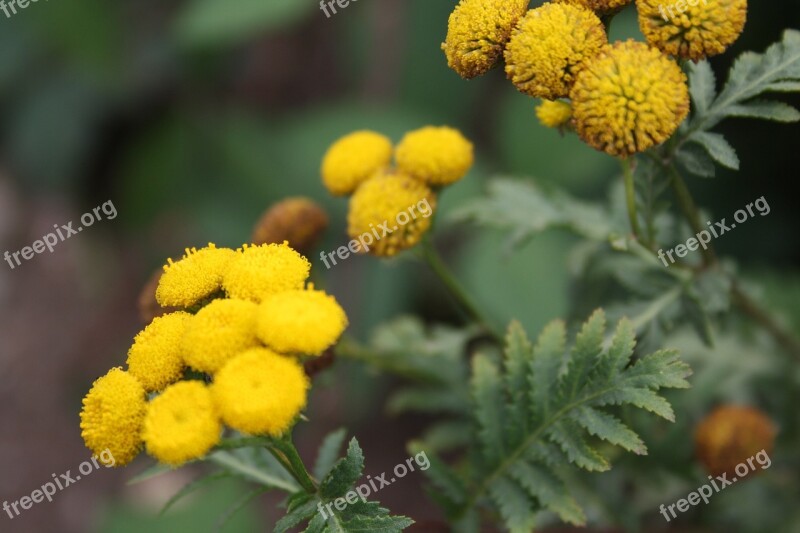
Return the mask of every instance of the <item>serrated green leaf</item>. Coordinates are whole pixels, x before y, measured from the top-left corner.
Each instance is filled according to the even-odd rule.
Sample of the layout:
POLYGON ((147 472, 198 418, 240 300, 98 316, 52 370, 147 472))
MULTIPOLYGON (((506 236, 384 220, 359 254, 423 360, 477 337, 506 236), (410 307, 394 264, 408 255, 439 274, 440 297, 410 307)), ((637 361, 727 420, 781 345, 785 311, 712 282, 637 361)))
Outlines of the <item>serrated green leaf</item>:
POLYGON ((684 144, 676 153, 676 160, 687 172, 700 177, 709 178, 714 177, 716 173, 716 168, 714 162, 703 147, 693 144, 684 144))
POLYGON ((327 522, 325 518, 320 513, 316 513, 313 517, 309 522, 307 527, 303 533, 322 533, 326 530, 327 526, 327 522))
POLYGON ((699 131, 690 136, 689 141, 697 143, 704 147, 710 156, 718 163, 723 166, 738 171, 740 163, 737 155, 735 151, 721 134, 699 131))
POLYGON ((696 113, 704 113, 708 110, 716 95, 716 79, 710 65, 705 59, 697 63, 689 63, 689 81, 690 91, 694 107, 696 113))
POLYGON ((473 360, 473 375, 471 386, 475 407, 475 414, 479 427, 479 436, 485 456, 498 460, 504 454, 505 446, 503 441, 504 427, 504 408, 503 387, 498 370, 488 357, 478 354, 473 360))
POLYGON ((534 348, 534 354, 531 362, 530 383, 530 397, 532 412, 538 413, 541 418, 549 413, 549 408, 555 390, 566 349, 566 327, 562 321, 554 321, 547 325, 541 333, 534 348))
POLYGON ((530 495, 542 504, 542 506, 557 514, 563 521, 578 526, 584 526, 586 521, 585 515, 576 501, 572 498, 561 480, 546 467, 542 465, 536 465, 526 461, 522 461, 512 470, 511 474, 518 483, 527 490, 530 495))
POLYGON ((430 467, 424 471, 426 475, 433 485, 447 497, 453 504, 457 506, 466 502, 467 498, 467 493, 466 488, 458 476, 444 463, 435 456, 429 456, 430 467))
POLYGON ((528 404, 525 400, 529 386, 529 371, 532 358, 532 348, 523 328, 518 322, 514 321, 510 324, 507 335, 504 363, 505 386, 507 395, 510 401, 508 408, 508 441, 510 446, 514 446, 526 432, 529 418, 528 404))
POLYGON ((577 425, 567 420, 561 420, 551 426, 547 433, 550 438, 557 444, 570 461, 580 467, 590 471, 607 471, 610 467, 608 461, 598 452, 589 446, 581 435, 581 431, 577 425))
POLYGON ((646 454, 647 448, 638 435, 614 416, 592 408, 583 406, 577 409, 572 419, 586 429, 589 433, 613 444, 621 447, 638 455, 646 454))
POLYGON ((322 444, 319 449, 316 461, 313 470, 314 476, 318 479, 323 479, 329 472, 335 463, 339 455, 340 450, 346 436, 346 432, 342 427, 328 434, 324 439, 322 444))
POLYGON ((660 388, 688 388, 689 384, 685 378, 692 374, 688 364, 681 361, 676 350, 665 349, 646 356, 636 362, 625 375, 624 380, 625 385, 630 387, 655 389, 660 388))
POLYGON ((352 438, 349 443, 346 456, 338 461, 336 463, 321 483, 318 491, 323 499, 330 500, 344 495, 355 482, 361 477, 364 466, 364 456, 356 438, 352 438))
POLYGON ((582 328, 577 336, 575 345, 571 351, 567 372, 562 378, 561 389, 570 397, 577 393, 582 384, 586 383, 586 379, 591 369, 599 362, 603 349, 606 324, 605 315, 602 310, 596 310, 582 328))
POLYGON ((643 388, 624 387, 608 391, 600 396, 591 403, 595 406, 630 404, 658 415, 667 420, 671 421, 675 420, 674 413, 670 404, 665 399, 649 389, 643 388))
POLYGON ((524 489, 511 479, 505 477, 501 477, 494 480, 489 486, 489 493, 499 510, 505 524, 512 533, 529 533, 533 530, 535 523, 535 514, 533 510, 533 503, 524 489))
POLYGON ((305 521, 309 520, 318 510, 317 506, 318 500, 311 495, 305 493, 301 493, 305 500, 295 505, 294 508, 290 508, 288 513, 275 524, 274 533, 283 533, 305 521))
POLYGON ((765 100, 756 100, 745 103, 731 106, 728 110, 728 115, 732 116, 741 117, 756 118, 781 122, 795 122, 800 120, 800 112, 793 107, 782 102, 765 100))
POLYGON ((344 523, 342 531, 348 533, 397 533, 412 525, 415 522, 409 518, 401 516, 391 516, 365 517, 359 516, 344 523))

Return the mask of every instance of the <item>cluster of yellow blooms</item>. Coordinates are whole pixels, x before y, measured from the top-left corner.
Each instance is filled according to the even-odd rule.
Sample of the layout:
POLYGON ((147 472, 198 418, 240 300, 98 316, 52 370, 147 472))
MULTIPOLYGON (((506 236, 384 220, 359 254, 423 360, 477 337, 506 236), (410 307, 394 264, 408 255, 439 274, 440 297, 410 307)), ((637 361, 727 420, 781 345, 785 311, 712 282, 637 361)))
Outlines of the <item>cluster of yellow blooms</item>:
POLYGON ((569 124, 588 145, 616 156, 627 157, 661 143, 670 137, 689 112, 689 97, 686 77, 675 59, 697 60, 723 52, 743 31, 747 9, 747 0, 698 0, 678 3, 685 8, 670 18, 665 15, 661 0, 636 0, 640 26, 647 43, 631 40, 609 44, 603 20, 608 20, 631 0, 557 0, 528 11, 529 0, 461 0, 449 18, 447 37, 442 46, 450 67, 467 79, 483 74, 504 59, 506 75, 522 93, 545 100, 537 110, 538 119, 548 127, 560 127, 569 124))
POLYGON ((181 309, 153 319, 135 338, 127 356, 128 369, 114 368, 96 381, 84 399, 80 425, 86 446, 96 453, 108 448, 119 466, 127 464, 137 456, 143 444, 148 453, 164 464, 176 465, 205 456, 220 440, 224 425, 243 433, 278 436, 288 431, 305 405, 310 384, 299 359, 304 356, 318 356, 335 343, 347 326, 347 316, 333 297, 306 284, 310 269, 307 259, 285 244, 246 245, 237 250, 218 248, 212 244, 199 250, 192 249, 178 262, 168 261, 156 291, 156 300, 164 307, 181 309), (184 379, 188 368, 203 375, 184 379))
POLYGON ((435 210, 438 190, 459 180, 466 175, 474 162, 473 145, 458 130, 448 127, 427 126, 407 133, 395 148, 388 137, 377 132, 364 130, 351 133, 339 139, 331 145, 324 156, 321 166, 322 181, 328 190, 335 196, 351 195, 348 216, 348 233, 354 240, 384 225, 399 220, 398 216, 423 201, 430 211, 427 215, 413 217, 378 238, 367 252, 380 256, 392 256, 417 244, 430 226, 430 217, 435 210))

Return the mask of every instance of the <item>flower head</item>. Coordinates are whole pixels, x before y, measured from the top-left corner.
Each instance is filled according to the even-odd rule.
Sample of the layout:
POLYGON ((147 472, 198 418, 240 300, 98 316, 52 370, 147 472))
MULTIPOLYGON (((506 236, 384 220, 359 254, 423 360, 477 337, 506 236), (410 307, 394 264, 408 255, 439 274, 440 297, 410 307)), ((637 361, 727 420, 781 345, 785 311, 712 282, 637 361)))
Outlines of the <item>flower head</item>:
POLYGON ((770 419, 757 409, 730 405, 724 405, 717 408, 698 424, 695 431, 695 443, 697 456, 709 472, 714 475, 720 475, 726 472, 733 478, 735 466, 763 450, 768 454, 772 451, 776 430, 770 419))
POLYGON ((212 302, 203 308, 194 316, 188 320, 182 342, 183 356, 186 363, 193 368, 206 373, 213 374, 228 360, 240 352, 257 345, 255 332, 257 304, 249 301, 230 299, 220 299, 212 302))
POLYGON ((540 98, 553 99, 567 96, 578 73, 590 59, 594 58, 607 42, 605 30, 598 16, 586 8, 565 4, 546 4, 529 11, 520 21, 505 50, 506 74, 521 92, 540 98))
POLYGON ((354 132, 343 137, 330 146, 323 159, 321 169, 322 179, 324 184, 332 194, 340 196, 352 193, 358 185, 377 171, 387 166, 391 160, 393 148, 391 140, 379 133, 366 130, 354 132))
POLYGON ((422 181, 432 186, 442 186, 451 184, 461 179, 469 170, 474 162, 473 145, 457 130, 452 128, 427 126, 423 128, 407 133, 396 148, 396 157, 398 170, 422 181))
POLYGON ((134 342, 128 353, 127 363, 130 374, 137 378, 147 391, 156 391, 161 390, 167 385, 180 379, 184 366, 181 343, 188 319, 193 318, 190 314, 182 311, 172 313, 156 318, 143 330, 135 337, 134 342))
POLYGON ((113 368, 104 376, 96 380, 88 393, 83 400, 83 407, 80 414, 80 422, 81 434, 87 447, 98 455, 108 449, 113 457, 115 466, 122 466, 131 462, 139 453, 142 441, 140 436, 142 423, 145 412, 145 390, 136 378, 119 368, 113 368))
POLYGON ((627 5, 632 1, 630 0, 554 0, 558 3, 564 3, 584 7, 601 14, 606 14, 618 10, 627 5))
POLYGON ((261 341, 279 353, 291 353, 311 355, 319 355, 337 341, 347 325, 347 318, 343 310, 332 296, 317 290, 299 290, 279 293, 266 298, 259 307, 257 323, 257 335, 261 341))
POLYGON ((552 128, 557 128, 567 123, 572 116, 572 108, 569 103, 559 100, 545 100, 536 107, 536 115, 539 120, 544 126, 552 128))
POLYGON ((264 434, 279 436, 285 432, 306 404, 306 398, 309 382, 300 364, 295 360, 277 354, 265 348, 255 348, 242 353, 227 363, 216 375, 212 387, 212 391, 215 403, 224 422, 234 429, 251 434, 264 434))
POLYGON ((161 277, 156 292, 156 299, 160 305, 187 308, 220 290, 223 275, 229 263, 235 255, 234 251, 226 248, 218 248, 213 244, 209 243, 208 247, 198 250, 194 248, 188 249, 181 260, 174 262, 170 259, 164 269, 164 273, 161 277))
POLYGON ((494 66, 498 61, 515 25, 527 8, 530 0, 461 0, 449 17, 447 36, 442 48, 447 58, 448 66, 464 78, 468 79, 484 74, 494 66))
POLYGON ((660 0, 636 0, 640 27, 648 42, 668 54, 691 59, 695 61, 724 52, 741 34, 747 18, 747 0, 697 0, 683 3, 685 9, 678 11, 680 3, 667 6, 660 0))
POLYGON ((177 466, 188 461, 201 458, 219 442, 222 427, 209 390, 202 381, 183 381, 169 386, 164 392, 149 403, 144 421, 142 436, 148 453, 162 463, 177 466))
POLYGON ((293 248, 299 251, 309 251, 328 225, 328 217, 324 209, 312 200, 304 197, 291 197, 283 200, 271 206, 262 216, 254 228, 252 242, 257 245, 262 244, 280 244, 285 241, 293 248))
POLYGON ((369 252, 379 256, 391 256, 418 243, 430 226, 430 217, 436 206, 436 195, 423 183, 401 172, 383 172, 371 178, 361 185, 350 200, 348 216, 348 235, 355 240, 366 235, 370 236, 369 252), (416 213, 409 214, 410 209, 416 209, 416 213), (420 203, 425 206, 426 210, 420 209, 420 203), (373 234, 377 239, 372 241, 373 234))
POLYGON ((612 155, 626 157, 668 140, 689 112, 689 99, 686 77, 676 63, 665 56, 658 50, 643 43, 630 40, 609 46, 579 74, 571 93, 574 121, 578 133, 583 140, 595 148, 612 155))
POLYGON ((291 248, 285 241, 281 244, 266 244, 258 246, 245 246, 237 252, 224 277, 223 286, 227 294, 232 298, 244 299, 259 302, 268 295, 287 290, 301 289, 308 276, 310 269, 310 264, 307 259, 291 248))

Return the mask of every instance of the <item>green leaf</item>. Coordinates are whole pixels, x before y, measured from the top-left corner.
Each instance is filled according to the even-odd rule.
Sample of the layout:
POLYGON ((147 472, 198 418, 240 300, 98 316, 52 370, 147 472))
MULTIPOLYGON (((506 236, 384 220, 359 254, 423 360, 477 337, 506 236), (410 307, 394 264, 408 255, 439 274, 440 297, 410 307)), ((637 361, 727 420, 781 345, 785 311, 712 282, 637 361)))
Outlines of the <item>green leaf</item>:
POLYGON ((444 463, 437 457, 433 456, 429 456, 430 467, 425 470, 425 474, 434 486, 450 500, 455 506, 465 503, 467 499, 467 495, 466 488, 460 478, 444 463))
POLYGON ((538 338, 531 363, 530 382, 530 398, 532 411, 543 417, 549 414, 549 406, 553 399, 552 393, 555 389, 566 348, 566 328, 564 322, 556 320, 546 326, 538 338))
POLYGON ((483 453, 494 461, 499 460, 504 454, 505 446, 503 441, 504 429, 504 403, 502 383, 496 366, 485 355, 477 355, 473 360, 472 392, 475 404, 475 416, 480 428, 479 437, 482 445, 483 453))
POLYGON ((603 412, 596 409, 584 406, 577 409, 574 420, 591 434, 611 443, 619 446, 638 455, 643 455, 647 453, 647 448, 638 435, 614 416, 603 412))
POLYGON ((519 321, 510 323, 506 339, 506 346, 504 362, 505 386, 510 403, 508 411, 508 440, 510 445, 514 446, 526 431, 528 422, 530 417, 527 408, 528 404, 526 400, 529 383, 529 377, 528 373, 532 357, 532 347, 519 321))
POLYGON ((695 144, 684 144, 676 153, 677 162, 688 172, 696 176, 709 178, 715 176, 716 170, 714 160, 710 157, 705 149, 695 144))
POLYGON ((230 474, 226 472, 218 472, 209 474, 195 480, 185 485, 166 502, 157 515, 162 516, 176 503, 186 496, 190 494, 206 484, 211 482, 230 477, 230 474))
POLYGON ((697 63, 689 63, 689 81, 690 91, 694 107, 696 113, 704 113, 708 110, 716 95, 716 79, 708 61, 703 60, 697 63))
POLYGON ((565 420, 563 420, 552 425, 548 432, 549 437, 556 443, 571 462, 589 471, 607 471, 610 467, 608 461, 598 452, 589 446, 581 435, 581 431, 577 425, 565 420))
POLYGON ((701 145, 716 162, 727 168, 738 170, 740 163, 737 155, 735 151, 721 134, 706 132, 697 132, 689 137, 689 141, 694 142, 701 145))
POLYGON ((734 105, 729 108, 728 113, 730 116, 755 118, 780 122, 795 122, 800 120, 800 112, 792 106, 781 102, 766 100, 755 100, 742 104, 734 105))
POLYGON ((174 471, 174 468, 160 463, 156 463, 130 479, 125 483, 128 485, 133 485, 161 475, 170 472, 174 471))
POLYGON ((555 513, 565 522, 578 526, 584 526, 586 522, 586 517, 578 504, 569 494, 562 481, 546 467, 521 460, 516 466, 511 473, 515 480, 528 491, 530 495, 541 503, 545 507, 555 513))
POLYGON ((346 456, 338 461, 336 463, 321 483, 319 488, 319 492, 322 497, 327 500, 342 496, 361 477, 364 466, 364 458, 363 453, 356 439, 352 438, 349 444, 346 456))
POLYGON ((319 449, 316 461, 313 470, 314 476, 318 479, 323 479, 329 472, 338 458, 340 450, 346 436, 345 430, 342 427, 328 434, 324 439, 322 444, 319 449))
POLYGON ((512 533, 529 533, 533 530, 535 523, 535 516, 531 499, 525 491, 513 480, 505 477, 500 477, 492 482, 489 486, 489 493, 499 509, 505 523, 512 533))
POLYGON ((284 533, 292 528, 309 519, 318 511, 317 505, 319 501, 312 496, 305 493, 301 493, 303 497, 300 503, 295 505, 294 508, 290 508, 288 513, 275 524, 274 533, 284 533))
POLYGON ((367 517, 359 516, 343 524, 342 532, 353 533, 397 533, 412 525, 415 522, 409 518, 401 516, 389 516, 367 517))
POLYGON ((674 422, 675 418, 671 405, 662 397, 650 389, 642 388, 625 387, 609 391, 591 403, 595 406, 631 404, 637 407, 644 409, 657 415, 667 420, 674 422))
POLYGON ((606 324, 605 315, 602 310, 596 310, 582 328, 577 337, 576 342, 572 350, 567 372, 562 378, 560 390, 565 390, 570 397, 575 395, 582 384, 586 382, 586 378, 590 371, 599 361, 603 348, 603 343, 606 324))

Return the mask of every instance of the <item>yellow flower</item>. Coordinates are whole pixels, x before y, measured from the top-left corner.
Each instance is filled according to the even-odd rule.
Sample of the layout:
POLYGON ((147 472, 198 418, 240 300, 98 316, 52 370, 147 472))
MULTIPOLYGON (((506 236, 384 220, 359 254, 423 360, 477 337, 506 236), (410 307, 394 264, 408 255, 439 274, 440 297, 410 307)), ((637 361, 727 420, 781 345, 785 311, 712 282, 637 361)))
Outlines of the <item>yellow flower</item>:
POLYGON ((119 368, 113 368, 104 376, 96 380, 88 393, 84 398, 80 419, 81 434, 87 447, 96 455, 108 449, 114 460, 114 466, 122 466, 131 462, 139 453, 142 441, 140 436, 142 423, 145 412, 145 390, 136 378, 119 368))
POLYGON ((606 14, 618 10, 627 5, 632 1, 630 0, 554 0, 558 3, 564 3, 584 7, 601 14, 606 14))
POLYGON ((776 432, 775 426, 765 414, 754 408, 726 405, 717 408, 697 425, 695 432, 696 454, 707 470, 714 475, 720 475, 727 472, 730 479, 736 475, 735 467, 763 449, 767 454, 771 453, 776 432))
POLYGON ((293 248, 302 252, 310 251, 318 239, 328 226, 328 216, 324 209, 311 199, 303 197, 292 197, 283 200, 271 206, 262 216, 254 228, 252 239, 253 244, 279 244, 285 241, 293 248))
POLYGON ((672 4, 657 0, 636 0, 640 27, 648 42, 668 54, 691 59, 696 61, 709 56, 720 54, 738 38, 744 27, 747 16, 747 0, 686 0, 672 4), (683 5, 684 11, 677 10, 679 5, 683 5))
POLYGON ((452 128, 427 126, 423 128, 407 133, 396 148, 396 158, 398 170, 418 179, 432 186, 443 186, 451 184, 461 179, 470 169, 474 161, 473 146, 458 130, 452 128))
POLYGON ((597 149, 612 155, 624 157, 643 151, 666 140, 674 133, 689 111, 689 99, 686 77, 676 63, 654 48, 642 43, 630 40, 608 47, 580 73, 571 94, 573 111, 573 121, 580 136, 585 142, 597 149))
POLYGON ((286 242, 281 244, 266 244, 258 246, 252 246, 244 245, 243 249, 239 250, 226 273, 223 280, 223 286, 229 297, 259 302, 268 295, 287 290, 301 289, 310 272, 310 264, 307 259, 291 248, 286 242))
POLYGON ((511 38, 505 51, 506 74, 521 92, 540 98, 553 99, 567 96, 576 76, 586 63, 597 55, 603 46, 608 43, 603 25, 595 13, 585 8, 564 4, 547 4, 529 11, 520 21, 511 38))
POLYGON ((343 137, 330 146, 323 159, 321 169, 323 183, 332 194, 338 196, 351 194, 359 184, 368 178, 377 171, 389 165, 391 160, 393 147, 390 139, 379 133, 366 130, 354 132, 343 137))
POLYGON ((528 6, 530 0, 461 0, 449 18, 447 36, 442 48, 447 58, 448 66, 465 79, 469 79, 484 74, 494 66, 499 60, 513 28, 528 6))
POLYGON ((279 436, 286 432, 305 405, 309 381, 298 361, 277 354, 265 348, 255 348, 242 353, 227 363, 215 377, 211 388, 216 406, 225 424, 243 433, 279 436))
POLYGON ((299 290, 279 293, 266 298, 259 307, 257 323, 257 335, 261 341, 277 352, 311 355, 319 355, 337 341, 347 325, 347 316, 334 298, 322 291, 312 290, 299 290))
POLYGON ((161 277, 156 292, 156 299, 160 305, 185 308, 193 305, 205 298, 220 290, 223 275, 229 263, 235 255, 233 250, 225 248, 218 248, 213 244, 209 243, 208 247, 198 250, 194 248, 188 249, 181 260, 174 262, 170 258, 164 269, 164 273, 161 277))
POLYGON ((385 172, 372 177, 360 186, 350 200, 348 216, 348 233, 352 239, 360 239, 368 247, 367 251, 378 256, 391 256, 418 243, 430 226, 430 218, 436 207, 436 195, 423 183, 401 172, 385 172))
POLYGON ((181 378, 184 366, 181 344, 187 321, 193 316, 183 311, 172 313, 156 318, 143 330, 135 337, 134 342, 128 353, 128 372, 139 380, 147 391, 158 391, 181 378))
POLYGON ((182 343, 183 355, 186 364, 199 371, 211 374, 215 373, 225 362, 240 352, 257 345, 255 332, 257 305, 250 301, 230 299, 220 299, 212 302, 187 321, 182 343))
POLYGON ((203 382, 194 380, 180 382, 169 386, 164 392, 149 403, 143 426, 143 437, 148 453, 162 463, 174 466, 178 466, 188 461, 203 458, 219 441, 222 428, 210 391, 203 382))
POLYGON ((570 119, 572 115, 572 108, 569 103, 559 100, 552 101, 550 100, 545 100, 536 107, 536 115, 539 120, 544 126, 552 128, 557 128, 567 123, 570 119))

